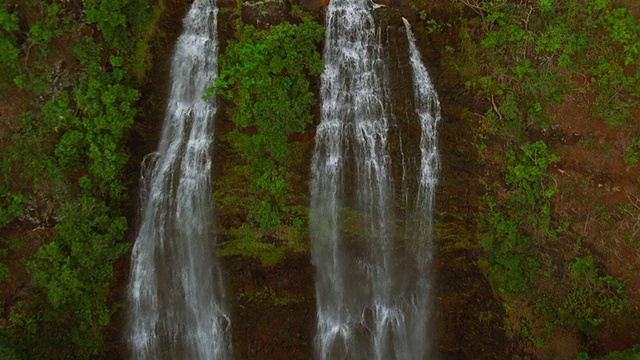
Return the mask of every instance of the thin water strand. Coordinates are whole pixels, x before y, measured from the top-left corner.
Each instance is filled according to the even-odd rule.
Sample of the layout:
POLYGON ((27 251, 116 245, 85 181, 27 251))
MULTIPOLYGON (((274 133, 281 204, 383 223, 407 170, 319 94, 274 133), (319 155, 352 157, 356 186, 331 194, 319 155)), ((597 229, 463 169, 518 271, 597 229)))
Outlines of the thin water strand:
POLYGON ((211 148, 213 140, 213 118, 217 109, 214 98, 203 100, 202 96, 217 74, 217 7, 213 0, 195 0, 184 20, 184 30, 177 42, 171 68, 171 90, 158 151, 152 156, 153 162, 143 169, 141 225, 132 251, 131 279, 129 289, 129 319, 128 338, 133 359, 230 359, 230 319, 223 302, 222 276, 214 254, 211 222, 213 217, 211 191, 211 148))
POLYGON ((420 167, 421 173, 419 187, 419 194, 416 204, 422 208, 427 209, 426 217, 432 219, 433 199, 438 180, 440 166, 439 162, 437 138, 437 126, 441 118, 441 112, 439 99, 429 75, 422 61, 413 32, 407 19, 403 18, 409 43, 410 59, 413 75, 415 103, 415 110, 420 122, 422 132, 421 137, 420 149, 422 154, 420 167))
POLYGON ((415 245, 416 266, 418 270, 418 279, 414 299, 413 310, 415 314, 413 318, 429 320, 417 322, 412 326, 415 330, 410 341, 414 344, 416 359, 424 358, 431 352, 431 341, 432 335, 430 331, 431 286, 433 279, 431 268, 433 233, 433 213, 436 185, 437 187, 440 165, 437 138, 437 126, 441 118, 440 103, 435 88, 425 67, 416 44, 416 40, 407 19, 403 18, 409 46, 410 61, 413 75, 414 103, 415 112, 420 123, 421 134, 420 141, 420 171, 418 179, 417 194, 412 210, 414 237, 424 239, 415 245))

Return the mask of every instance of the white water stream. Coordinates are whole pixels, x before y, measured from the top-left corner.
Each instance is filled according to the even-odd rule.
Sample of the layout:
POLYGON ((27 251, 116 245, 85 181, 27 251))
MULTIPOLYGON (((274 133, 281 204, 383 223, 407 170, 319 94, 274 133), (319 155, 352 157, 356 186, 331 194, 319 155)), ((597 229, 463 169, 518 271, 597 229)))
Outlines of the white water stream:
POLYGON ((420 144, 402 144, 401 138, 399 147, 420 146, 420 169, 410 185, 404 175, 413 171, 403 168, 402 195, 396 194, 392 172, 392 161, 401 161, 404 168, 412 163, 399 159, 393 159, 389 135, 394 119, 390 114, 390 91, 380 31, 375 24, 371 1, 366 0, 332 0, 326 11, 326 27, 324 57, 325 69, 321 79, 321 121, 316 131, 316 143, 312 160, 311 201, 310 219, 311 227, 312 260, 316 270, 316 290, 317 302, 316 359, 426 359, 430 352, 430 280, 429 267, 431 256, 433 202, 438 170, 436 125, 440 116, 437 97, 417 51, 414 38, 407 26, 413 76, 415 113, 422 129, 420 144))
POLYGON ((230 359, 230 319, 223 302, 224 295, 220 270, 214 253, 212 227, 211 149, 214 135, 213 120, 217 108, 213 97, 206 101, 201 98, 217 74, 217 7, 214 0, 195 0, 184 21, 184 29, 176 44, 171 67, 171 90, 158 151, 145 159, 143 165, 141 223, 132 253, 131 276, 129 290, 129 325, 127 334, 132 359, 230 359))

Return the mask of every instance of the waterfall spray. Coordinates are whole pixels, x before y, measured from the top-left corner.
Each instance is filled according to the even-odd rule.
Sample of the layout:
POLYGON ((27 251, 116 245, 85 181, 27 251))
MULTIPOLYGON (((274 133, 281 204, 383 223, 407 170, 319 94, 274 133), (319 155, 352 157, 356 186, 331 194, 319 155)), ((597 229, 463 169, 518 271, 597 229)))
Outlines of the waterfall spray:
POLYGON ((214 253, 211 225, 212 218, 211 149, 213 138, 213 118, 217 110, 215 99, 202 100, 208 86, 217 75, 217 8, 214 0, 195 0, 184 21, 184 30, 177 42, 171 68, 171 90, 158 151, 148 158, 142 174, 141 224, 132 252, 131 278, 129 289, 129 320, 128 337, 132 358, 139 359, 225 359, 230 358, 230 324, 228 312, 223 303, 223 291, 221 275, 214 253))
MULTIPOLYGON (((316 270, 316 288, 317 304, 316 357, 320 359, 425 359, 429 353, 429 268, 432 237, 432 212, 438 165, 435 129, 439 118, 439 104, 408 27, 414 85, 415 111, 422 130, 420 145, 420 171, 413 186, 403 186, 402 192, 415 191, 397 199, 391 167, 392 161, 401 161, 405 167, 404 151, 401 159, 392 159, 389 134, 393 119, 389 113, 390 91, 380 31, 376 26, 370 0, 333 0, 327 8, 324 57, 325 69, 321 78, 321 121, 316 130, 316 142, 312 160, 311 201, 310 221, 311 225, 312 260, 316 270)), ((400 139, 400 147, 417 144, 403 144, 400 139)))

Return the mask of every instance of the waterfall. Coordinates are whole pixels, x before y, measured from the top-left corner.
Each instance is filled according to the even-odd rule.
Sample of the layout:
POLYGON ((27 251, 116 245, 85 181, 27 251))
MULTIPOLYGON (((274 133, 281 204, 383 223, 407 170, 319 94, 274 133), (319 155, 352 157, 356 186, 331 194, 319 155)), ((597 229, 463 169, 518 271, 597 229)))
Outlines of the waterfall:
MULTIPOLYGON (((409 46, 410 60, 413 76, 414 106, 420 125, 420 163, 417 190, 413 206, 408 206, 413 224, 408 224, 414 238, 424 240, 415 244, 415 264, 418 270, 418 274, 414 299, 414 319, 424 319, 429 317, 429 312, 431 292, 430 290, 432 277, 429 273, 432 254, 431 250, 433 235, 433 213, 435 192, 440 168, 437 143, 437 125, 440 120, 440 105, 437 94, 427 71, 423 63, 413 34, 408 20, 403 18, 409 46)), ((419 321, 414 324, 415 330, 412 334, 417 353, 426 355, 430 351, 429 347, 430 343, 421 338, 416 334, 427 334, 427 338, 432 337, 427 326, 429 322, 419 321)), ((419 359, 424 357, 413 357, 419 359)))
POLYGON ((184 20, 183 31, 177 42, 171 65, 171 88, 158 151, 144 159, 141 192, 142 200, 140 228, 132 251, 131 279, 129 289, 129 318, 128 339, 132 357, 136 359, 225 359, 230 357, 230 318, 222 301, 224 296, 220 270, 215 258, 211 225, 212 217, 211 150, 213 139, 213 118, 217 109, 214 98, 203 100, 206 89, 217 75, 217 7, 214 0, 195 0, 184 20))
POLYGON ((310 227, 313 264, 316 270, 317 323, 316 336, 316 359, 425 359, 429 353, 429 268, 432 233, 432 211, 438 164, 435 129, 439 114, 438 100, 419 56, 409 29, 410 53, 414 77, 415 111, 421 127, 419 174, 406 179, 404 175, 411 173, 411 169, 403 169, 402 196, 396 193, 392 171, 392 161, 401 161, 403 167, 411 165, 401 150, 402 159, 392 159, 391 146, 407 147, 418 144, 399 141, 399 145, 390 143, 389 135, 394 119, 390 114, 390 91, 380 30, 376 26, 372 10, 373 4, 368 0, 332 0, 326 11, 326 28, 324 53, 325 69, 321 77, 321 120, 316 131, 316 142, 312 160, 310 227), (414 181, 408 186, 405 181, 414 181))

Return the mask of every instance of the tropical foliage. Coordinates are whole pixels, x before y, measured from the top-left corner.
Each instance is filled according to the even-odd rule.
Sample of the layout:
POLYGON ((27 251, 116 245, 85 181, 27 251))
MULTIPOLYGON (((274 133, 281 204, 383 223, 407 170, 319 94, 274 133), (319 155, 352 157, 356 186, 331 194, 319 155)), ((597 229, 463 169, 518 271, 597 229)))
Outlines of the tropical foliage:
POLYGON ((301 144, 292 139, 294 135, 305 132, 312 121, 311 108, 315 103, 315 97, 311 91, 309 78, 320 74, 323 66, 316 45, 323 37, 323 27, 307 18, 296 24, 286 22, 258 32, 253 26, 242 26, 237 40, 230 42, 220 61, 221 71, 216 83, 217 92, 231 101, 228 114, 235 127, 225 135, 225 140, 239 159, 220 182, 216 198, 222 212, 228 216, 232 214, 243 219, 242 223, 228 231, 232 241, 225 244, 222 254, 242 254, 257 258, 266 264, 272 264, 282 259, 287 250, 301 251, 306 248, 304 240, 306 221, 305 197, 294 189, 302 179, 291 167, 301 162, 303 154, 299 151, 301 144), (238 184, 243 184, 243 188, 238 188, 238 184))
POLYGON ((20 113, 3 116, 2 121, 8 130, 2 133, 2 175, 0 179, 0 227, 32 228, 35 235, 1 240, 3 266, 0 270, 2 288, 15 290, 17 284, 24 289, 10 295, 8 323, 0 329, 0 352, 4 358, 87 358, 104 353, 106 329, 116 308, 111 295, 114 265, 129 249, 123 237, 128 227, 123 205, 127 199, 124 171, 128 159, 127 138, 138 111, 139 92, 131 69, 140 31, 149 19, 149 5, 145 0, 47 2, 43 1, 15 2, 9 0, 0 2, 0 61, 4 67, 1 92, 14 102, 21 104, 20 113), (96 24, 98 32, 89 31, 91 24, 96 24))

